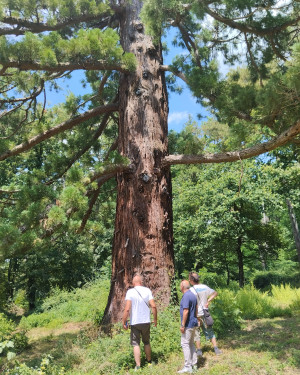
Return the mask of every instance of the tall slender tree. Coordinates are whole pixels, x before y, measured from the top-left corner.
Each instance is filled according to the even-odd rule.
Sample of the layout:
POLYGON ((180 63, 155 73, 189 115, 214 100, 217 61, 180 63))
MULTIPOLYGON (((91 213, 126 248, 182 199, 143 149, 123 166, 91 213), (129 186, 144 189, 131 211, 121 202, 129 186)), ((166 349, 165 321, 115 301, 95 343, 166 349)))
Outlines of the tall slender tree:
POLYGON ((258 155, 283 145, 295 138, 300 133, 299 110, 299 91, 294 78, 299 72, 299 47, 294 47, 294 59, 290 56, 299 34, 299 3, 293 0, 280 5, 281 1, 271 0, 259 5, 253 0, 244 3, 237 0, 232 1, 191 0, 184 2, 177 0, 110 0, 58 0, 17 1, 3 0, 1 4, 0 29, 1 122, 0 159, 13 172, 2 176, 3 216, 1 232, 5 243, 14 251, 24 252, 38 246, 38 242, 46 238, 55 239, 55 234, 66 222, 79 233, 83 233, 101 192, 101 185, 116 176, 118 193, 114 241, 112 252, 112 278, 110 294, 105 317, 113 322, 120 318, 124 296, 134 272, 142 272, 148 285, 164 306, 170 301, 170 285, 174 274, 170 166, 174 164, 207 163, 234 161, 258 155), (171 88, 173 78, 178 77, 186 82, 202 104, 210 106, 218 119, 237 129, 249 126, 263 134, 258 145, 244 143, 243 149, 208 155, 168 155, 167 121, 168 101, 165 74, 170 71, 167 81, 171 88), (90 96, 70 95, 64 106, 51 110, 38 102, 49 88, 57 89, 61 78, 71 76, 75 70, 84 70, 93 91, 90 96), (39 198, 39 205, 29 205, 34 219, 30 223, 28 209, 20 209, 21 215, 15 215, 16 228, 10 226, 8 205, 17 206, 16 200, 27 195, 17 190, 16 181, 26 182, 39 198), (178 29, 177 43, 185 50, 169 67, 163 64, 160 36, 171 27, 178 29), (248 64, 250 75, 245 80, 240 69, 226 79, 219 74, 215 58, 221 51, 226 62, 248 64), (114 125, 118 121, 117 141, 106 144, 101 137, 115 134, 114 125), (59 200, 52 201, 62 183, 65 187, 59 200), (117 146, 119 156, 114 152, 117 146), (39 228, 32 234, 33 228, 39 228))

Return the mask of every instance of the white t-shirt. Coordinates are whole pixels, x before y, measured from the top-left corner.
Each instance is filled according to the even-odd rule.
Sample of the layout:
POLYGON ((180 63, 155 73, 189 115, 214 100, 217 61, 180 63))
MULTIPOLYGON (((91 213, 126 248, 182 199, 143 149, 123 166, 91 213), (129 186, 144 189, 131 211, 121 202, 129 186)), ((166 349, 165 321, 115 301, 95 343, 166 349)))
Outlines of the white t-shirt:
POLYGON ((196 295, 197 296, 198 310, 198 316, 203 316, 203 309, 207 303, 207 300, 211 294, 215 292, 216 291, 212 289, 207 286, 208 285, 202 284, 198 284, 190 287, 190 291, 196 295))
POLYGON ((130 320, 130 324, 133 325, 144 323, 150 323, 150 308, 149 301, 153 299, 152 293, 150 289, 146 287, 142 286, 136 286, 136 287, 129 289, 126 294, 125 301, 130 300, 131 302, 130 320))

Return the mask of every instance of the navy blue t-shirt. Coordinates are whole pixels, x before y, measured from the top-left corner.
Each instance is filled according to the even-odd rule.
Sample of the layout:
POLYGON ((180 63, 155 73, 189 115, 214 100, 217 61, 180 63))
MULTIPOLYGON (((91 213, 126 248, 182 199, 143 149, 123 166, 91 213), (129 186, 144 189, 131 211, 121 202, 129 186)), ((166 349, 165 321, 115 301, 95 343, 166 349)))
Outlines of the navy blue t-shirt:
POLYGON ((183 294, 180 304, 180 313, 181 321, 182 323, 183 314, 183 310, 185 309, 189 309, 189 313, 185 325, 186 328, 192 328, 198 325, 198 322, 196 316, 196 311, 197 299, 195 295, 189 290, 183 294))

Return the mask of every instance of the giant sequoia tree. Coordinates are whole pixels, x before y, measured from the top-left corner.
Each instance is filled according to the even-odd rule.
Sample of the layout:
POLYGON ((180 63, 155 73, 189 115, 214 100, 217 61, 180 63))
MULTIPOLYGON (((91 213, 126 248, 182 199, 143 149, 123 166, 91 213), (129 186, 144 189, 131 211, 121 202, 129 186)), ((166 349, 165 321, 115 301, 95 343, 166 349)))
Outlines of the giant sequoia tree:
POLYGON ((112 281, 106 316, 113 321, 119 320, 125 292, 135 271, 140 271, 163 305, 169 303, 171 282, 174 274, 170 166, 174 164, 215 163, 238 160, 258 155, 293 141, 296 148, 297 136, 300 132, 299 111, 299 51, 298 39, 299 3, 295 1, 258 1, 164 0, 60 0, 14 1, 2 0, 0 12, 0 67, 1 113, 0 117, 1 203, 1 248, 4 259, 31 251, 38 251, 44 241, 55 241, 59 232, 67 229, 82 234, 94 231, 88 222, 96 209, 103 185, 115 177, 117 182, 117 205, 112 258, 112 281), (224 149, 224 154, 168 155, 168 106, 167 85, 173 90, 175 78, 186 82, 199 102, 209 107, 219 121, 239 130, 249 127, 257 136, 258 144, 244 140, 242 149, 234 150, 224 149), (63 78, 70 78, 75 70, 85 70, 90 94, 72 93, 61 107, 47 107, 47 90, 58 90, 63 78), (169 67, 163 64, 160 37, 171 28, 177 29, 176 43, 184 50, 169 67), (237 68, 226 79, 219 74, 216 58, 222 56, 226 64, 242 64, 247 74, 237 68))

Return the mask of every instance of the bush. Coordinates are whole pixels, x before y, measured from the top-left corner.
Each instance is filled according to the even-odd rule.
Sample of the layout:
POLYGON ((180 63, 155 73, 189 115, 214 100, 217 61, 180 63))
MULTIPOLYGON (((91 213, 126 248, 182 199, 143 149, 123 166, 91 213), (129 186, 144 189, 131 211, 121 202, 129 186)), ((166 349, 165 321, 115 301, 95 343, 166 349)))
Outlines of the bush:
POLYGON ((300 309, 296 306, 300 306, 300 291, 299 287, 298 289, 293 288, 289 285, 282 285, 278 286, 272 285, 271 288, 271 294, 275 303, 278 305, 285 307, 291 307, 292 310, 298 310, 300 309))
POLYGON ((239 307, 242 312, 242 317, 245 319, 253 319, 268 318, 272 318, 276 316, 282 316, 291 315, 290 309, 277 306, 273 299, 265 292, 263 293, 256 289, 253 285, 249 285, 242 289, 237 293, 237 303, 239 307))
POLYGON ((0 313, 0 342, 1 342, 9 338, 16 327, 13 321, 10 320, 6 318, 6 316, 2 313, 0 313))
POLYGON ((6 370, 3 375, 58 375, 64 375, 65 371, 63 367, 60 367, 55 365, 51 363, 52 359, 53 358, 49 355, 42 359, 40 366, 36 367, 30 367, 25 364, 18 364, 12 369, 6 370))
POLYGON ((23 331, 18 332, 14 332, 16 328, 16 326, 11 320, 7 319, 5 315, 0 313, 0 356, 5 356, 9 359, 15 358, 16 353, 22 350, 28 346, 28 339, 23 331))
POLYGON ((283 273, 282 271, 278 271, 257 271, 254 275, 252 279, 253 285, 258 289, 265 291, 270 291, 273 285, 279 286, 280 285, 284 285, 288 284, 296 288, 300 288, 300 272, 295 272, 283 273))
POLYGON ((14 302, 17 307, 21 308, 26 311, 30 310, 29 309, 29 303, 27 298, 26 291, 24 290, 19 290, 16 295, 14 299, 14 302))
POLYGON ((59 290, 58 288, 53 289, 50 296, 45 300, 36 312, 26 317, 22 317, 20 324, 20 327, 24 329, 29 329, 35 327, 46 327, 53 328, 58 327, 62 324, 68 322, 88 321, 92 322, 98 319, 101 315, 105 308, 109 289, 109 281, 97 280, 86 285, 82 288, 79 288, 72 291, 59 290))
POLYGON ((235 295, 233 291, 226 289, 222 289, 219 293, 218 297, 214 300, 211 306, 210 310, 214 320, 214 326, 213 326, 215 333, 219 336, 224 336, 228 331, 232 331, 241 327, 242 318, 241 315, 241 311, 238 306, 235 295))

